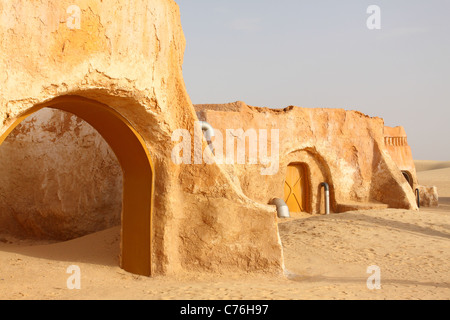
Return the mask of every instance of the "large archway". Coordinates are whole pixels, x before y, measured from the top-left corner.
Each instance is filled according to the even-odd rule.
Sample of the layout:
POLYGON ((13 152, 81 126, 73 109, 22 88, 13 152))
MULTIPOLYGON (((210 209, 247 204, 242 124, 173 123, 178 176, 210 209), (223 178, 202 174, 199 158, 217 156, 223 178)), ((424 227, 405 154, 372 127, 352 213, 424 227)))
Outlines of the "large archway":
POLYGON ((121 266, 124 270, 137 274, 148 276, 152 274, 151 248, 152 240, 151 230, 154 181, 154 171, 151 159, 144 141, 130 123, 125 118, 112 108, 97 101, 77 96, 63 96, 41 104, 35 105, 17 118, 0 137, 0 145, 12 130, 22 121, 30 115, 43 108, 53 108, 72 113, 84 120, 97 130, 114 151, 123 171, 123 192, 121 238, 121 266))

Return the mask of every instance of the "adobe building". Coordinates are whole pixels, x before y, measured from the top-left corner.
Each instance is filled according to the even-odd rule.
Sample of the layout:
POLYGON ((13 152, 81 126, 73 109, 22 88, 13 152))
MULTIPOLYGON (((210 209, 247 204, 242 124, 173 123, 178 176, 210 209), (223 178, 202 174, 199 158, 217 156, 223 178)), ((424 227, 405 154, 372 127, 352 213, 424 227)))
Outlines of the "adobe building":
MULTIPOLYGON (((417 186, 417 180, 411 151, 404 141, 400 148, 400 138, 397 146, 388 145, 390 134, 385 128, 383 119, 369 117, 358 112, 339 109, 303 108, 293 106, 280 110, 248 106, 243 102, 221 105, 195 105, 199 119, 207 122, 224 137, 229 130, 242 128, 239 136, 232 132, 235 138, 242 141, 249 138, 249 133, 253 128, 266 130, 270 146, 271 142, 270 132, 274 129, 279 130, 279 170, 271 175, 261 175, 264 164, 250 165, 242 165, 236 164, 228 168, 229 174, 235 177, 244 194, 258 202, 267 203, 274 198, 285 199, 291 212, 299 211, 317 214, 324 213, 324 190, 321 184, 328 183, 330 190, 330 202, 331 212, 337 213, 352 210, 381 209, 388 208, 417 209, 413 186, 408 183, 401 171, 408 172, 417 186)), ((392 139, 397 139, 397 132, 392 132, 392 139)), ((249 151, 247 146, 246 155, 249 164, 249 151)))
MULTIPOLYGON (((185 44, 178 6, 171 0, 115 1, 116 5, 97 0, 79 0, 74 8, 72 0, 10 1, 0 3, 0 84, 0 143, 6 141, 0 148, 0 231, 26 232, 38 238, 68 239, 117 224, 121 225, 121 267, 127 271, 143 275, 167 275, 199 271, 222 272, 256 272, 282 273, 283 267, 283 250, 278 231, 276 207, 269 204, 274 198, 285 199, 292 212, 324 213, 322 182, 330 187, 330 211, 336 213, 352 210, 386 208, 417 209, 415 194, 402 172, 409 172, 414 186, 417 182, 408 154, 398 150, 396 139, 404 133, 389 132, 381 118, 371 118, 355 111, 290 107, 282 110, 252 107, 240 102, 224 105, 193 105, 186 91, 182 71, 185 44), (252 128, 269 152, 260 158, 263 147, 259 145, 256 160, 249 144, 243 153, 244 162, 196 161, 198 142, 195 138, 203 134, 199 120, 214 127, 215 138, 231 129, 245 142, 252 128), (193 161, 175 162, 172 157, 181 140, 173 135, 180 129, 189 132, 194 148, 182 157, 193 161), (279 157, 275 159, 271 150, 277 150, 279 157)), ((200 139, 200 157, 211 145, 206 139, 200 139)), ((220 139, 215 139, 212 146, 216 153, 220 150, 220 139)))

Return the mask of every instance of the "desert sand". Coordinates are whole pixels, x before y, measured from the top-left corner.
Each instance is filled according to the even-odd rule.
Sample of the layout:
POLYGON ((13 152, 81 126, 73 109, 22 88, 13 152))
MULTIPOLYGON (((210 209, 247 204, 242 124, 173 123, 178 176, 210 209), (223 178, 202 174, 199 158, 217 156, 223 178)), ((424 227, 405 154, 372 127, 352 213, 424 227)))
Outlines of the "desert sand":
POLYGON ((341 213, 328 216, 302 214, 280 221, 279 226, 281 239, 284 247, 285 275, 249 274, 227 274, 217 275, 198 273, 183 277, 170 276, 149 278, 129 274, 118 267, 119 240, 119 227, 113 228, 81 238, 61 243, 39 243, 0 236, 0 299, 105 299, 196 300, 227 299, 237 300, 382 299, 450 299, 450 162, 426 161, 416 161, 419 182, 424 185, 437 185, 441 202, 439 208, 422 208, 419 212, 393 209, 341 213), (71 290, 67 289, 67 268, 71 265, 78 265, 81 271, 81 290, 71 290), (381 290, 369 290, 366 283, 370 275, 366 270, 373 265, 379 266, 381 273, 381 290))

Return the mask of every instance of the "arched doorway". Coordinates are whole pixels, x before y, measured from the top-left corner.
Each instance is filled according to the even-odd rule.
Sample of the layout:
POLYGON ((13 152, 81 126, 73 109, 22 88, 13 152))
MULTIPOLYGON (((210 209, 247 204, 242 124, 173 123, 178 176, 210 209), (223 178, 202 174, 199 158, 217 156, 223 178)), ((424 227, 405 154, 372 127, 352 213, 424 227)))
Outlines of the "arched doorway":
POLYGON ((63 96, 42 104, 36 105, 17 118, 0 137, 0 145, 15 127, 28 116, 45 107, 57 109, 72 113, 87 122, 99 132, 114 152, 121 166, 123 173, 123 191, 121 235, 121 267, 128 272, 148 276, 152 275, 151 265, 151 232, 154 177, 154 171, 150 156, 143 139, 126 119, 112 108, 97 101, 76 96, 63 96))
MULTIPOLYGON (((122 170, 115 154, 100 134, 91 126, 80 118, 70 113, 56 109, 43 108, 24 119, 8 136, 0 146, 0 233, 14 242, 22 240, 47 242, 62 241, 69 241, 85 236, 114 228, 120 235, 123 184, 122 170)), ((119 243, 114 243, 118 258, 119 243)))
POLYGON ((286 178, 285 180, 284 189, 285 201, 288 206, 290 211, 295 213, 300 212, 309 212, 310 210, 309 197, 310 191, 310 184, 308 174, 308 169, 305 163, 291 163, 287 168, 286 178))

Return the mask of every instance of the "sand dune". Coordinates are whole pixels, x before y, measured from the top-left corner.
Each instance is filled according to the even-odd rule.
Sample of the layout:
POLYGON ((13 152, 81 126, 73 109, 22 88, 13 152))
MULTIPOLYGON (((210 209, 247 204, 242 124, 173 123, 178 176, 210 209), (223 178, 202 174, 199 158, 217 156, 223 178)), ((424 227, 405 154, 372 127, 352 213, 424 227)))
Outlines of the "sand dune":
POLYGON ((419 172, 433 170, 446 168, 450 168, 450 161, 443 161, 423 160, 415 160, 414 163, 415 163, 416 171, 419 172))
MULTIPOLYGON (((279 228, 285 256, 286 276, 274 276, 261 274, 245 275, 220 275, 198 274, 175 278, 171 277, 143 278, 128 273, 118 268, 119 240, 119 228, 114 228, 78 239, 61 243, 31 245, 28 241, 10 245, 7 238, 0 238, 0 299, 198 299, 202 300, 213 299, 239 300, 304 299, 450 299, 450 203, 442 203, 439 208, 422 208, 419 212, 392 209, 345 213, 327 216, 314 216, 303 214, 290 219, 280 221, 279 228), (68 290, 66 283, 69 276, 65 271, 73 263, 81 268, 81 290, 68 290), (367 267, 377 265, 381 271, 381 290, 368 290, 366 283, 368 278, 367 267)), ((420 172, 419 178, 423 184, 438 185, 442 194, 450 196, 450 168, 440 169, 429 165, 430 170, 420 172)))

